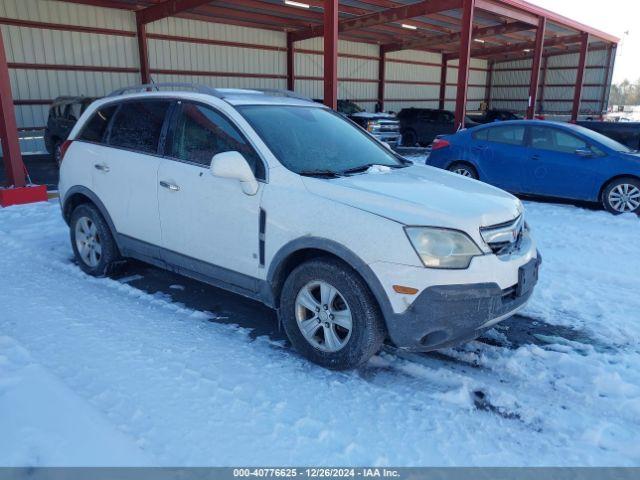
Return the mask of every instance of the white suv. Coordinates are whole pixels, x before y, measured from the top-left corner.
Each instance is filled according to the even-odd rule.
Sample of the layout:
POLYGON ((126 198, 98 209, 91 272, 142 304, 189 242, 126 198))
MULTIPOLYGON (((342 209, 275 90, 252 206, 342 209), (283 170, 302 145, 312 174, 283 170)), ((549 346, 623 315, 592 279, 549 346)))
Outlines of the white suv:
POLYGON ((536 283, 540 258, 524 221, 521 202, 503 190, 438 169, 411 164, 334 111, 289 92, 216 89, 170 85, 163 91, 156 85, 122 90, 92 104, 78 122, 64 145, 60 179, 60 195, 64 217, 70 226, 72 246, 80 267, 89 275, 106 276, 123 258, 135 258, 255 299, 275 308, 293 346, 312 361, 334 369, 356 368, 377 352, 386 338, 401 349, 427 351, 473 339, 489 327, 517 312, 528 300, 536 283))

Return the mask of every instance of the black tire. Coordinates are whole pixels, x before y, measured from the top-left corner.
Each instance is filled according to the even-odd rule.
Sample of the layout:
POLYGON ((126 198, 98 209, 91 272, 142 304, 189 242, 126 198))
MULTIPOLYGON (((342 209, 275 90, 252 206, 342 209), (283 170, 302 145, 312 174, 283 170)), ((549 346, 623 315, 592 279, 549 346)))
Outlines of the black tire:
POLYGON ((55 140, 55 141, 52 147, 52 158, 57 167, 60 168, 61 162, 61 150, 62 144, 63 142, 59 140, 55 140))
POLYGON ((104 277, 114 272, 121 261, 121 258, 116 243, 106 222, 97 208, 91 204, 86 203, 80 205, 73 210, 69 223, 71 242, 73 251, 78 264, 83 271, 88 274, 97 277, 104 277), (98 243, 101 251, 96 264, 92 265, 87 262, 80 253, 77 238, 77 224, 87 218, 91 224, 95 225, 96 233, 94 243, 98 243))
POLYGON ((402 134, 402 145, 406 147, 415 147, 418 142, 417 136, 416 132, 410 129, 405 131, 402 134))
POLYGON ((474 166, 466 162, 454 162, 446 169, 449 171, 455 173, 461 174, 460 171, 468 172, 469 173, 462 176, 478 180, 479 176, 477 171, 474 166))
POLYGON ((285 281, 280 297, 279 317, 290 341, 295 349, 306 358, 326 368, 337 370, 354 369, 364 364, 380 350, 386 335, 383 319, 377 302, 362 278, 351 268, 338 260, 328 257, 324 257, 305 262, 294 269, 285 281), (325 282, 336 288, 345 301, 351 311, 352 325, 351 333, 346 343, 340 350, 332 352, 323 351, 310 343, 301 332, 296 316, 296 301, 298 293, 310 283, 317 281, 325 282))
MULTIPOLYGON (((629 206, 622 211, 621 206, 622 204, 614 201, 612 197, 612 192, 620 187, 622 189, 627 188, 629 192, 640 191, 640 180, 633 177, 620 177, 609 182, 603 191, 601 201, 605 209, 609 212, 615 215, 619 215, 623 213, 634 213, 640 215, 640 203, 634 209, 630 209, 634 206, 629 206)), ((633 197, 631 200, 635 203, 640 201, 636 193, 632 193, 633 197)))

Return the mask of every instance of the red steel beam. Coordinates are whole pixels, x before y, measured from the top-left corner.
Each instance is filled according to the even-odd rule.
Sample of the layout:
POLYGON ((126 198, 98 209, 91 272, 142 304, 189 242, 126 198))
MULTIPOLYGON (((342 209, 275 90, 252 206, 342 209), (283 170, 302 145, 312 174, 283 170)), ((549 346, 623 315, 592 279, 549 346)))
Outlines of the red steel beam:
POLYGON ((439 104, 439 109, 442 110, 445 108, 446 88, 447 82, 448 59, 444 54, 442 57, 442 61, 440 79, 439 104))
POLYGON ((164 18, 170 17, 185 11, 210 3, 212 0, 168 0, 145 8, 136 12, 137 20, 144 25, 164 18))
POLYGON ((536 38, 534 50, 534 54, 532 62, 531 79, 529 91, 529 103, 526 116, 527 119, 533 119, 535 114, 536 104, 539 85, 540 70, 544 51, 544 43, 546 28, 546 21, 545 17, 540 17, 536 34, 536 38))
POLYGON ((467 87, 469 75, 469 68, 471 53, 472 34, 475 4, 476 0, 464 0, 462 10, 462 35, 460 40, 458 73, 455 112, 455 125, 456 129, 464 128, 466 112, 467 94, 467 87))
MULTIPOLYGON (((510 53, 519 52, 528 53, 527 51, 533 51, 536 46, 536 41, 532 42, 523 42, 505 46, 485 48, 478 48, 471 51, 471 56, 475 58, 481 58, 510 53)), ((582 35, 569 35, 545 40, 544 45, 546 47, 571 44, 580 43, 582 39, 582 35)), ((450 58, 457 58, 458 54, 453 53, 450 58)))
POLYGON ((337 76, 338 62, 338 0, 325 0, 323 16, 324 16, 324 75, 324 104, 335 110, 337 107, 337 98, 338 80, 337 76))
POLYGON ((291 32, 288 32, 287 35, 286 52, 287 82, 287 89, 294 92, 295 86, 295 56, 294 43, 291 32))
POLYGON ((580 110, 580 106, 584 79, 585 69, 587 59, 589 39, 589 33, 581 33, 581 40, 579 62, 577 70, 576 84, 574 92, 573 104, 571 116, 571 121, 577 121, 580 110))
MULTIPOLYGON (((374 12, 347 19, 340 20, 338 26, 338 32, 344 32, 365 29, 372 26, 395 22, 415 17, 422 16, 438 12, 459 8, 462 0, 422 0, 422 1, 408 5, 395 6, 379 12, 374 12)), ((323 25, 317 25, 294 33, 295 40, 302 40, 323 35, 323 25)))
POLYGON ((378 108, 380 112, 384 112, 384 103, 385 81, 386 55, 383 49, 380 47, 380 51, 378 63, 378 92, 377 96, 378 108))
POLYGON ((4 45, 1 32, 0 35, 0 143, 2 147, 6 181, 8 186, 25 187, 25 179, 24 166, 20 150, 17 127, 13 102, 9 73, 4 45))
POLYGON ((543 56, 542 71, 542 78, 540 83, 539 104, 539 112, 544 113, 545 90, 547 82, 547 76, 549 68, 548 65, 548 56, 543 56))
MULTIPOLYGON (((462 32, 440 35, 424 39, 412 39, 408 41, 389 44, 384 46, 385 51, 389 52, 407 49, 426 48, 434 46, 457 43, 461 40, 462 32)), ((474 28, 472 36, 474 39, 478 39, 515 32, 530 30, 532 26, 523 22, 514 22, 506 24, 479 28, 474 28)))
POLYGON ((150 83, 151 78, 150 75, 150 67, 148 53, 148 44, 146 36, 146 25, 140 21, 137 16, 136 28, 137 26, 137 40, 139 55, 139 59, 141 80, 143 84, 150 83))

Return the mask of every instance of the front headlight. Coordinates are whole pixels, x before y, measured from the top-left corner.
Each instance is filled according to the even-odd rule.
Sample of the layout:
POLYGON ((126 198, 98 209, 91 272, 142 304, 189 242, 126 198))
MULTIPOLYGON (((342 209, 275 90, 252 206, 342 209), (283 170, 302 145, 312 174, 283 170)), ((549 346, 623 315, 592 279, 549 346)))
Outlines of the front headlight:
POLYGON ((413 246, 425 266, 430 268, 451 269, 467 269, 473 257, 483 254, 471 238, 464 233, 459 231, 432 227, 406 227, 405 231, 413 246))

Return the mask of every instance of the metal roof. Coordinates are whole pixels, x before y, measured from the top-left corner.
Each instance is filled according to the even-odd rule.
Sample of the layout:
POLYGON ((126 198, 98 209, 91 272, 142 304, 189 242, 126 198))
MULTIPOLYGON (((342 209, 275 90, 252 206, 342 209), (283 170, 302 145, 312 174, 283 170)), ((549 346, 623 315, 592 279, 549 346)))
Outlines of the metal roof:
MULTIPOLYGON (((462 0, 340 0, 338 4, 340 38, 355 41, 381 45, 386 52, 407 49, 423 50, 454 55, 458 48, 461 32, 462 0)), ((620 41, 617 37, 580 23, 522 0, 475 0, 475 7, 472 57, 489 59, 526 58, 534 46, 535 32, 540 17, 546 18, 545 50, 547 54, 571 53, 580 42, 580 33, 587 33, 590 37, 590 49, 605 48, 620 41)), ((296 0, 299 6, 279 0, 67 0, 74 3, 123 9, 134 11, 143 24, 170 16, 288 32, 294 41, 321 36, 323 29, 323 0, 296 0)))

